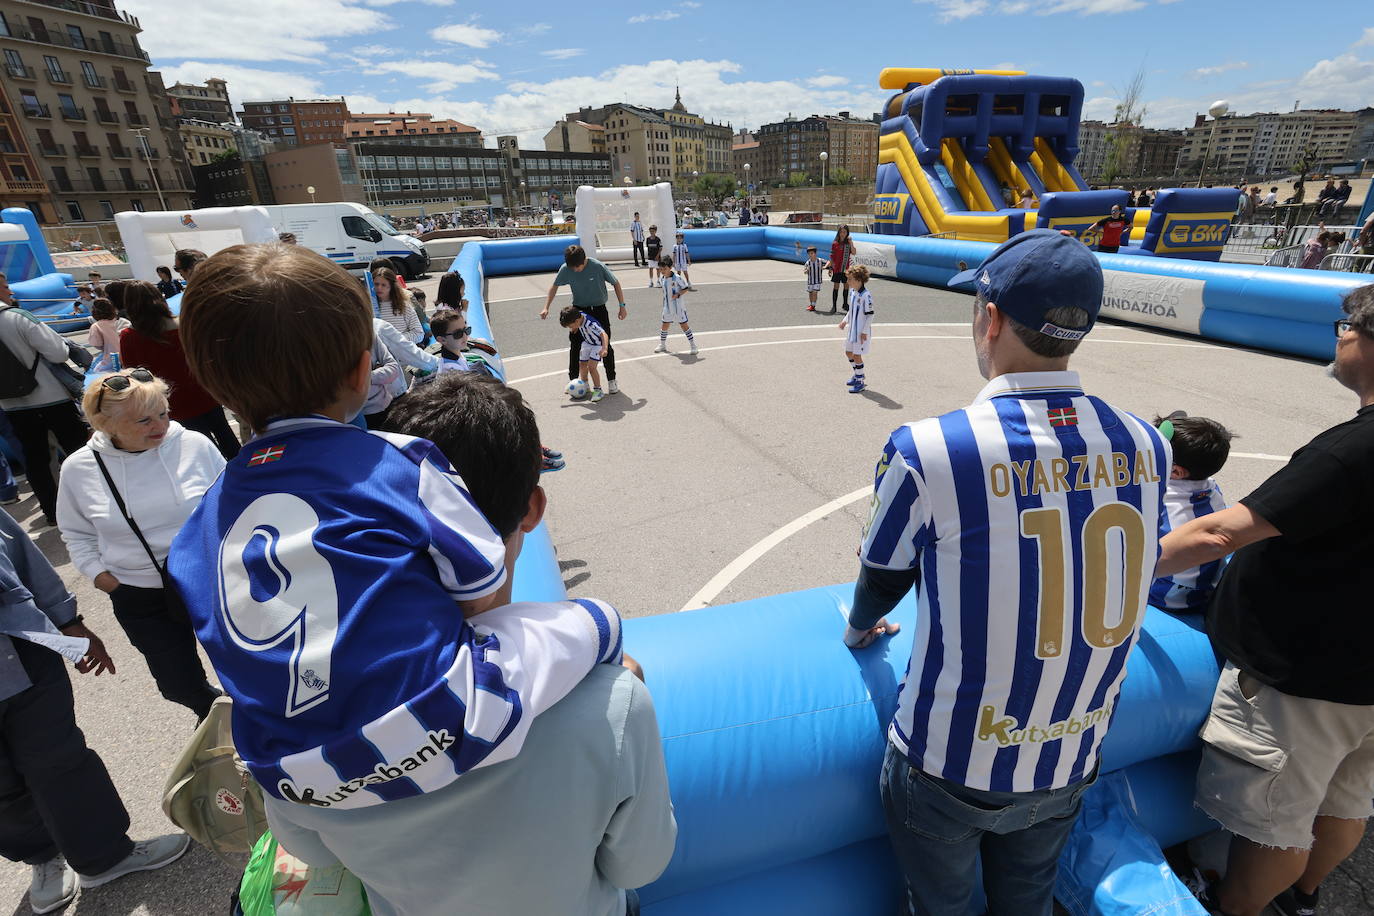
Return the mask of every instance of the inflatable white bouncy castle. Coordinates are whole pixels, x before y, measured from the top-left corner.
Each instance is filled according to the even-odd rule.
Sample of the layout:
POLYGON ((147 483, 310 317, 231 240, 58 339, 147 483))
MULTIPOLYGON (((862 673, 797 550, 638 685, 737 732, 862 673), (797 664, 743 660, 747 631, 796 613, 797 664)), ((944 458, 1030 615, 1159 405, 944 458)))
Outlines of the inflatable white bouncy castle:
POLYGON ((170 266, 176 251, 183 248, 199 249, 209 255, 237 244, 276 242, 277 236, 267 211, 259 206, 200 209, 191 211, 146 212, 127 211, 116 214, 115 221, 123 241, 133 278, 157 283, 156 268, 160 265, 170 266))
POLYGON ((651 186, 622 188, 596 188, 581 185, 576 192, 576 228, 580 244, 589 256, 604 260, 629 260, 632 256, 630 227, 635 212, 640 213, 640 220, 647 232, 648 226, 657 225, 657 235, 664 240, 665 251, 671 247, 677 227, 670 183, 662 182, 651 186))

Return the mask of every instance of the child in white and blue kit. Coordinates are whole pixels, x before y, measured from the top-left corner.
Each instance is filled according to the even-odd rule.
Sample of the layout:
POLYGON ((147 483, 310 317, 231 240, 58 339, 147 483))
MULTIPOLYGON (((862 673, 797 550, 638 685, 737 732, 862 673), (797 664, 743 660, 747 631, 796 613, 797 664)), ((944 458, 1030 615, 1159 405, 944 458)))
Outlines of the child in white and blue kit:
POLYGON ((676 240, 671 250, 672 263, 675 270, 680 273, 688 289, 693 289, 690 279, 689 269, 691 265, 691 257, 683 232, 676 232, 676 240))
POLYGON ((665 256, 659 260, 659 272, 664 296, 660 334, 660 342, 653 352, 658 353, 667 352, 667 337, 669 328, 672 323, 678 323, 686 337, 690 347, 690 355, 698 355, 698 350, 681 295, 690 290, 685 280, 674 271, 672 258, 665 256))
POLYGON ((855 265, 848 268, 845 275, 849 289, 848 298, 849 306, 847 315, 839 324, 839 328, 846 330, 845 353, 853 368, 853 374, 847 385, 850 393, 861 393, 866 387, 864 357, 868 351, 871 341, 872 317, 874 313, 872 292, 866 289, 866 282, 870 276, 868 268, 862 265, 855 265))
MULTIPOLYGON (((1155 420, 1155 425, 1172 445, 1173 463, 1164 498, 1165 515, 1160 536, 1191 521, 1226 508, 1225 498, 1213 477, 1227 461, 1232 434, 1221 424, 1208 418, 1187 416, 1180 411, 1155 420)), ((1155 580, 1150 589, 1150 604, 1173 613, 1200 613, 1209 602, 1225 568, 1225 560, 1218 560, 1155 580)))

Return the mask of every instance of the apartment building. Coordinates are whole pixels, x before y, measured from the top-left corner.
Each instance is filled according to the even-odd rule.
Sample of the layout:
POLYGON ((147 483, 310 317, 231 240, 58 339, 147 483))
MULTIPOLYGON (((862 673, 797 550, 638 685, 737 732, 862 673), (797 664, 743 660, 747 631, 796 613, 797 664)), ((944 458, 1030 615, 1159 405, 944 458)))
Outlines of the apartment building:
POLYGON ((187 165, 193 168, 210 162, 216 157, 228 151, 237 149, 235 133, 222 124, 184 118, 179 121, 178 128, 187 165))
POLYGON ((1089 184, 1108 182, 1127 182, 1134 177, 1155 177, 1173 175, 1178 167, 1185 140, 1184 131, 1136 127, 1128 124, 1109 124, 1092 120, 1080 122, 1078 143, 1080 151, 1074 165, 1089 184), (1107 175, 1113 144, 1121 144, 1113 166, 1114 175, 1107 175))
POLYGON ((272 196, 277 204, 296 204, 320 202, 365 202, 365 194, 359 169, 351 150, 344 144, 314 143, 267 154, 262 160, 272 196))
POLYGON ((294 99, 244 102, 239 121, 246 127, 259 132, 282 148, 295 147, 327 142, 342 143, 346 140, 346 126, 354 119, 347 106, 346 97, 300 100, 294 99))
POLYGON ((116 211, 189 207, 190 181, 181 164, 180 144, 160 75, 149 71, 149 57, 138 44, 138 19, 117 9, 113 0, 0 0, 0 54, 3 58, 5 80, 24 140, 37 161, 58 221, 110 220, 116 211))
POLYGON ((480 129, 454 120, 433 118, 432 114, 407 112, 403 114, 389 113, 355 113, 344 128, 348 141, 365 140, 390 140, 403 143, 434 139, 433 143, 421 144, 466 147, 482 147, 484 143, 480 129))
POLYGON ((729 124, 717 124, 707 121, 704 125, 704 137, 705 171, 714 174, 730 174, 732 166, 733 130, 729 124))
POLYGON ((543 139, 545 150, 550 152, 591 153, 604 154, 606 150, 605 129, 603 125, 576 120, 560 119, 545 135, 543 139))
POLYGON ((276 203, 266 163, 260 159, 243 159, 235 153, 210 164, 191 166, 195 184, 196 206, 201 208, 236 206, 271 205, 276 203))
POLYGON ((1206 156, 1208 172, 1229 175, 1264 175, 1289 173, 1305 155, 1309 157, 1311 170, 1320 171, 1333 164, 1347 160, 1361 120, 1361 112, 1334 110, 1296 110, 1289 112, 1225 116, 1215 123, 1215 138, 1213 134, 1214 121, 1203 115, 1196 115, 1194 126, 1186 130, 1180 161, 1186 170, 1196 172, 1206 156))
POLYGON ((45 224, 57 222, 57 216, 50 198, 50 193, 26 140, 19 117, 8 94, 4 83, 0 81, 0 208, 16 207, 30 210, 39 222, 45 224))
POLYGON ((756 160, 752 163, 751 180, 756 184, 778 184, 786 182, 792 173, 804 173, 820 179, 823 168, 829 173, 843 167, 860 184, 872 182, 876 174, 879 125, 871 120, 858 119, 843 111, 834 116, 812 115, 804 119, 789 117, 780 122, 763 125, 755 134, 759 145, 756 160), (820 152, 825 152, 828 158, 822 166, 820 152))
POLYGON ((187 84, 178 82, 167 88, 167 92, 174 117, 222 124, 235 121, 226 80, 211 77, 201 84, 187 84))
POLYGON ((741 187, 747 187, 757 176, 751 174, 754 164, 759 161, 759 149, 760 145, 757 139, 734 143, 731 152, 731 164, 730 173, 734 176, 741 187), (745 170, 744 165, 749 164, 751 169, 745 170))

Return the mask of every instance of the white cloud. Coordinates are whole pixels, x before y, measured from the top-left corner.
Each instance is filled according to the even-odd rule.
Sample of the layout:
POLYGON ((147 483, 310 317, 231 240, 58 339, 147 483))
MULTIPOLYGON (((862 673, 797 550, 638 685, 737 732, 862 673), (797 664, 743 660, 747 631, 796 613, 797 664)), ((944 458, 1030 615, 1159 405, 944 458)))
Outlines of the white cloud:
POLYGON ((551 30, 552 26, 548 23, 541 22, 517 28, 516 31, 522 34, 531 35, 536 35, 543 34, 551 30))
POLYGON ((753 126, 779 120, 789 111, 799 117, 847 110, 862 118, 881 108, 886 94, 879 90, 810 87, 802 80, 758 81, 739 79, 744 67, 730 60, 679 60, 665 59, 618 66, 599 73, 565 77, 561 79, 509 83, 502 92, 483 102, 439 93, 415 93, 414 97, 382 99, 349 95, 349 105, 360 110, 405 110, 426 111, 479 127, 488 138, 506 134, 517 135, 523 147, 541 148, 543 136, 560 117, 583 106, 597 106, 627 99, 635 104, 663 108, 673 104, 675 83, 680 82, 683 100, 689 109, 713 121, 753 126))
POLYGON ((363 0, 368 6, 381 7, 393 6, 401 3, 416 2, 432 6, 450 6, 454 4, 455 0, 363 0))
POLYGON ((1060 13, 1080 13, 1085 15, 1106 14, 1115 14, 1134 11, 1144 8, 1147 4, 1144 0, 1057 0, 1046 6, 1035 9, 1036 15, 1052 15, 1060 13))
POLYGON ((378 61, 369 64, 366 72, 373 75, 388 74, 398 74, 424 81, 426 90, 433 92, 446 92, 459 85, 497 78, 497 74, 487 63, 476 61, 471 63, 455 64, 440 61, 406 60, 378 61))
POLYGON ((1362 37, 1351 47, 1374 46, 1374 27, 1366 27, 1363 32, 1362 37))
POLYGON ((486 48, 501 38, 501 32, 475 25, 471 23, 454 23, 438 27, 430 31, 430 37, 436 40, 476 48, 486 48))
POLYGON ((325 93, 319 80, 306 74, 246 67, 230 64, 189 61, 178 65, 158 67, 167 86, 175 82, 202 83, 208 78, 215 77, 228 81, 231 100, 237 106, 245 101, 275 99, 293 97, 303 98, 320 97, 325 93))
POLYGON ((291 0, 285 4, 274 0, 243 0, 197 4, 192 14, 184 4, 162 0, 122 0, 121 8, 139 18, 142 26, 141 43, 154 59, 209 59, 255 61, 316 62, 329 53, 328 39, 376 34, 394 28, 394 23, 382 12, 353 4, 345 0, 291 0))
POLYGON ((682 8, 687 9, 696 9, 701 8, 702 4, 693 0, 684 0, 678 5, 682 8))
POLYGON ((836 75, 821 75, 809 78, 805 81, 807 85, 822 88, 834 87, 847 85, 850 81, 848 78, 836 75))
POLYGON ((667 21, 679 18, 681 13, 670 10, 666 10, 652 14, 642 14, 631 17, 627 21, 628 24, 640 24, 652 21, 667 21))
POLYGON ((942 22, 955 21, 982 15, 987 12, 991 4, 988 0, 913 0, 919 5, 935 6, 937 18, 942 22))
POLYGON ((564 60, 580 56, 586 53, 584 48, 561 48, 559 49, 551 49, 539 52, 541 55, 556 60, 564 60))
MULTIPOLYGON (((913 0, 916 4, 935 7, 937 19, 941 22, 957 21, 992 13, 1006 16, 1030 13, 1041 16, 1069 13, 1085 15, 1126 13, 1141 9, 1148 5, 1147 0, 1053 0, 1033 3, 1028 0, 935 0, 913 0)), ((1178 2, 1178 0, 1156 0, 1160 3, 1178 2)))
POLYGON ((1190 77, 1197 79, 1215 76, 1234 70, 1248 69, 1250 65, 1244 61, 1228 61, 1221 64, 1201 67, 1190 71, 1190 77))

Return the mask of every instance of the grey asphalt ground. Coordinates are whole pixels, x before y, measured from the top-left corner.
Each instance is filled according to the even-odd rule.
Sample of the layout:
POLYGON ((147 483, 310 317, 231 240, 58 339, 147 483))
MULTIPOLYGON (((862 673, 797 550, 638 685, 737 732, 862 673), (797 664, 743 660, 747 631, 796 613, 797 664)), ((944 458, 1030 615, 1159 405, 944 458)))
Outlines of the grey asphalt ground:
MULTIPOLYGON (((772 262, 732 262, 698 265, 688 308, 702 353, 693 359, 675 325, 669 337, 670 354, 655 355, 661 294, 646 288, 646 271, 611 265, 624 280, 630 317, 612 323, 622 392, 594 405, 565 398, 567 337, 555 321, 537 318, 549 277, 491 278, 487 292, 491 318, 512 379, 538 414, 545 443, 564 450, 569 467, 542 480, 550 496, 548 522, 570 591, 611 601, 629 617, 678 611, 697 598, 716 604, 851 580, 866 501, 860 496, 887 435, 896 425, 967 404, 981 387, 968 337, 969 296, 874 280, 876 339, 868 360, 869 392, 850 396, 837 316, 807 313, 800 267, 772 262)), ((1221 420, 1239 435, 1219 480, 1231 501, 1245 495, 1314 434, 1352 415, 1355 401, 1314 363, 1104 322, 1073 359, 1088 390, 1141 415, 1180 409, 1221 420)), ((46 528, 25 487, 25 500, 9 508, 58 568, 120 667, 117 676, 74 677, 78 721, 105 761, 131 815, 135 839, 171 831, 160 809, 162 780, 195 725, 191 714, 160 699, 144 665, 113 620, 107 599, 73 571, 56 530, 46 528)), ((81 916, 225 914, 238 872, 196 846, 183 860, 158 872, 132 876, 82 895, 64 912, 81 916)), ((1374 848, 1368 843, 1327 885, 1323 914, 1349 916, 1374 912, 1363 885, 1374 881, 1374 848)), ((28 867, 0 862, 0 915, 27 913, 28 867)), ((433 292, 438 276, 419 284, 433 292)))

